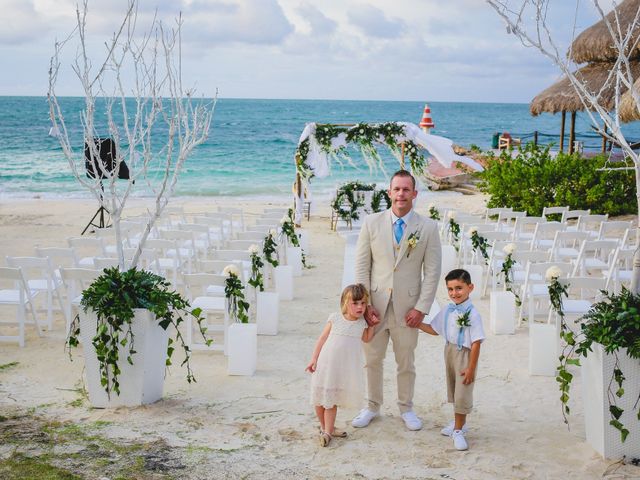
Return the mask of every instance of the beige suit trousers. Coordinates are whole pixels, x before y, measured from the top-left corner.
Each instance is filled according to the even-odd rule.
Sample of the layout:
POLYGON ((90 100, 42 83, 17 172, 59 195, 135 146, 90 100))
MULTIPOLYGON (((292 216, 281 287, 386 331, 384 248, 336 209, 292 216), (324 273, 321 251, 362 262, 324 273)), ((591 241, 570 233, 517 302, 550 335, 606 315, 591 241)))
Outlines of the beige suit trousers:
POLYGON ((389 339, 391 339, 397 367, 397 381, 398 403, 401 414, 412 410, 415 381, 416 376, 414 362, 414 354, 418 339, 418 329, 409 327, 405 325, 397 325, 393 309, 392 302, 390 302, 381 323, 377 326, 374 338, 368 343, 364 344, 368 388, 367 407, 370 411, 378 412, 383 402, 383 363, 386 353, 389 339))

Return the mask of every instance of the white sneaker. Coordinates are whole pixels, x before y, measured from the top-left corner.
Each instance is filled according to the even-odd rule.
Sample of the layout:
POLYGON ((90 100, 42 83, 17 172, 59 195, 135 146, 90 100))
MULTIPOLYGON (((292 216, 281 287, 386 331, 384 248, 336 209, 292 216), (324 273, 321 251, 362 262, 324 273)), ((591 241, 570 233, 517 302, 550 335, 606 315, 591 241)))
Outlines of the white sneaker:
POLYGON ((361 410, 359 414, 352 420, 352 426, 358 428, 367 427, 373 419, 379 415, 379 413, 372 411, 367 408, 361 410))
POLYGON ((468 449, 468 445, 463 432, 462 430, 454 430, 452 434, 452 435, 454 446, 457 450, 462 451, 466 450, 468 449))
MULTIPOLYGON (((454 429, 455 425, 455 421, 451 421, 448 425, 441 429, 440 433, 445 436, 452 436, 454 429)), ((468 429, 465 422, 465 424, 461 429, 462 433, 467 433, 468 429)))
POLYGON ((401 414, 402 419, 403 419, 406 426, 409 430, 416 431, 422 429, 422 422, 413 411, 409 411, 401 414))

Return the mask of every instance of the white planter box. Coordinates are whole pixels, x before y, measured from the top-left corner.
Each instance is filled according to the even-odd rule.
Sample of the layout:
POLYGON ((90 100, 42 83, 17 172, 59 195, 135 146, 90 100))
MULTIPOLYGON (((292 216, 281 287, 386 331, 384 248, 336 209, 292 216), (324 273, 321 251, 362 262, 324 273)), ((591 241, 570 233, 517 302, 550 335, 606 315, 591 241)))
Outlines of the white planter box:
POLYGON ((513 293, 508 291, 492 291, 490 294, 490 328, 492 332, 497 335, 514 334, 516 327, 516 310, 515 297, 513 293))
POLYGON ((257 292, 257 318, 256 316, 257 332, 258 335, 277 335, 278 331, 279 313, 279 296, 277 292, 257 292))
POLYGON ((555 376, 558 364, 559 338, 558 331, 555 324, 545 324, 531 323, 529 327, 529 373, 532 375, 551 376, 555 376))
POLYGON ((302 260, 302 251, 301 247, 296 247, 287 245, 286 250, 287 265, 292 266, 292 273, 294 277, 302 276, 302 267, 303 269, 302 260))
POLYGON ((274 269, 275 289, 281 299, 287 301, 294 299, 293 288, 293 271, 291 266, 287 265, 280 265, 274 269))
POLYGON ((109 397, 100 382, 99 365, 92 339, 96 331, 97 318, 94 312, 85 313, 81 308, 80 317, 81 337, 85 360, 85 371, 90 403, 97 408, 109 408, 123 406, 136 406, 156 402, 162 398, 168 340, 168 332, 160 326, 150 311, 142 309, 136 309, 132 327, 134 338, 134 348, 137 352, 132 356, 133 366, 126 361, 128 346, 119 348, 119 366, 121 371, 119 378, 121 392, 119 396, 113 391, 109 397))
MULTIPOLYGON (((623 444, 621 441, 620 432, 609 424, 611 417, 609 410, 608 387, 611 380, 615 359, 614 355, 605 353, 601 345, 594 343, 588 358, 580 357, 586 440, 597 452, 605 458, 618 459, 624 456, 628 458, 640 458, 640 425, 634 405, 640 393, 640 360, 630 358, 626 353, 618 352, 619 365, 625 377, 623 385, 625 393, 621 398, 616 397, 616 404, 625 411, 619 420, 630 432, 623 444)), ((618 386, 614 381, 613 389, 614 393, 618 386)))
POLYGON ((228 341, 228 374, 250 376, 255 373, 257 362, 257 325, 254 323, 234 323, 229 326, 227 333, 228 341))

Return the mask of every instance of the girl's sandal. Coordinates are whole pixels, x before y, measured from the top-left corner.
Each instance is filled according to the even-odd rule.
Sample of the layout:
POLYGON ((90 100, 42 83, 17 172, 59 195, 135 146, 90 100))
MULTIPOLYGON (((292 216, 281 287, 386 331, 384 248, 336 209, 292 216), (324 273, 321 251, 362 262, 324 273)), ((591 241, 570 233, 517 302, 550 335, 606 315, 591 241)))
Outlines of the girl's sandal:
POLYGON ((345 438, 348 436, 348 433, 345 431, 337 429, 334 429, 333 434, 332 432, 332 437, 345 438))
POLYGON ((325 432, 321 432, 319 439, 320 446, 324 447, 328 446, 332 438, 333 437, 329 434, 325 432))

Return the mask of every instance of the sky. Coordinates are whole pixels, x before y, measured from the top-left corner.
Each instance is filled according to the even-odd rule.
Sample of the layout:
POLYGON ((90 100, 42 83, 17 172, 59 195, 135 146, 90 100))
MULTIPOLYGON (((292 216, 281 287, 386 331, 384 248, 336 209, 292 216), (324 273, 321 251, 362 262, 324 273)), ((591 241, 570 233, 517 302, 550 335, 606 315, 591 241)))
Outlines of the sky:
MULTIPOLYGON (((484 0, 139 0, 137 26, 142 33, 155 15, 169 26, 174 26, 178 15, 182 15, 182 80, 200 94, 209 97, 217 93, 222 98, 268 98, 440 101, 526 103, 560 77, 558 67, 534 49, 524 47, 514 35, 508 34, 506 25, 484 0)), ((0 95, 46 95, 48 88, 48 70, 55 43, 67 38, 76 25, 76 0, 0 0, 3 19, 0 26, 0 95)), ((126 10, 127 0, 88 0, 87 47, 94 69, 106 51, 104 44, 118 27, 126 10)), ((599 19, 586 0, 553 0, 553 16, 549 21, 563 50, 570 43, 573 22, 578 33, 599 19)), ((72 37, 63 48, 56 91, 57 95, 82 95, 80 84, 71 67, 77 53, 78 37, 72 37)), ((601 1, 606 12, 611 1, 601 1)))

